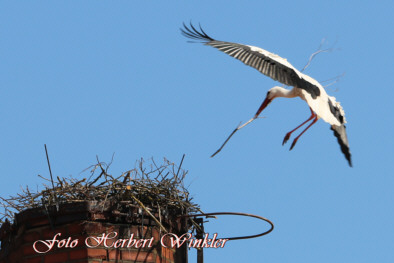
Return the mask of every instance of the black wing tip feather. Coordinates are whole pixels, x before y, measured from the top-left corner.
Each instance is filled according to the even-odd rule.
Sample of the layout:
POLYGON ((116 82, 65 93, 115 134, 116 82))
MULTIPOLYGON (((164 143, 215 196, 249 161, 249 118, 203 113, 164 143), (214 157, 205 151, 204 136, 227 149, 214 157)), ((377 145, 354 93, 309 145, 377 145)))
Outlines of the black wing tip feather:
POLYGON ((204 31, 200 24, 199 27, 200 31, 195 28, 191 22, 190 23, 190 27, 188 27, 183 21, 183 28, 180 28, 181 33, 186 37, 191 39, 198 40, 205 42, 215 41, 214 40, 214 39, 208 36, 204 31))
POLYGON ((350 167, 354 167, 352 165, 351 155, 350 150, 348 144, 346 132, 346 126, 344 125, 338 126, 332 125, 331 128, 340 145, 341 150, 348 162, 350 167))

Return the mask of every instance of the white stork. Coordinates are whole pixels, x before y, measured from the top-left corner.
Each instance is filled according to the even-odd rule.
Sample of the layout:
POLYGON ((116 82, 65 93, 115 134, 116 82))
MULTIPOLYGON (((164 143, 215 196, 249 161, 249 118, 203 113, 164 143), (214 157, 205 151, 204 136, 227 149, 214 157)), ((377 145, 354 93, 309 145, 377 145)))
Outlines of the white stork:
POLYGON ((307 103, 311 111, 311 115, 307 120, 285 135, 282 146, 288 141, 292 133, 309 121, 313 120, 294 140, 290 148, 290 150, 294 147, 297 141, 300 137, 308 129, 320 118, 329 123, 350 166, 352 166, 351 156, 346 131, 344 110, 334 97, 328 95, 320 83, 314 79, 300 72, 285 59, 258 47, 253 46, 215 40, 206 34, 202 29, 198 30, 191 24, 189 29, 184 23, 184 27, 181 31, 183 35, 189 38, 200 41, 205 44, 213 47, 241 61, 245 64, 254 68, 265 75, 288 86, 293 86, 293 89, 289 90, 278 86, 273 87, 268 91, 265 99, 256 113, 253 119, 256 119, 263 110, 276 98, 281 97, 290 98, 299 97, 307 103))

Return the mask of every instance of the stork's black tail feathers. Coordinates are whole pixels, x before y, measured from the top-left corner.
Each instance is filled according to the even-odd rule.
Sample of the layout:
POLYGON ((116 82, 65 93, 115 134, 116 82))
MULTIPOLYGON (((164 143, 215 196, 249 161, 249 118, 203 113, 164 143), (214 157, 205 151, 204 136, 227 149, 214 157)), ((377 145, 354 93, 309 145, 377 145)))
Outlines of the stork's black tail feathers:
POLYGON ((341 126, 332 125, 331 128, 332 131, 333 129, 334 134, 336 137, 341 148, 342 153, 344 154, 348 162, 350 167, 352 167, 351 155, 349 147, 349 145, 346 132, 346 126, 342 124, 341 126))
POLYGON ((182 35, 191 39, 198 40, 203 42, 207 42, 214 41, 214 39, 208 36, 201 27, 201 25, 199 25, 200 31, 198 30, 190 23, 190 28, 183 23, 184 28, 180 28, 182 35))

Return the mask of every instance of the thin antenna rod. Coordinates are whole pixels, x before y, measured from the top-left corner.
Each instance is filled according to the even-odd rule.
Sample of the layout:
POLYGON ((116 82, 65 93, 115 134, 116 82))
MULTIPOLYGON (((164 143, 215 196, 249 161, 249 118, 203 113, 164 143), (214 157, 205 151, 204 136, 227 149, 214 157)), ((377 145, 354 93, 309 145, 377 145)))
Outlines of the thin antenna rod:
POLYGON ((53 189, 54 189, 54 185, 53 178, 51 170, 50 162, 49 160, 47 148, 46 144, 44 144, 46 155, 48 165, 51 179, 51 181, 53 189))

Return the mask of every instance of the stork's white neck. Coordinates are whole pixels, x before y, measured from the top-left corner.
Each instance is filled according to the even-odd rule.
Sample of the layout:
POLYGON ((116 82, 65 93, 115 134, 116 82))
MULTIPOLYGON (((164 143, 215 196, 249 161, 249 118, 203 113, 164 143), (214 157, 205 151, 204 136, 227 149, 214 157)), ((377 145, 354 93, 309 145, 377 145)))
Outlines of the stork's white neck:
POLYGON ((290 90, 277 86, 275 86, 269 90, 269 95, 271 99, 278 97, 293 98, 299 95, 296 94, 296 89, 294 88, 290 90))

